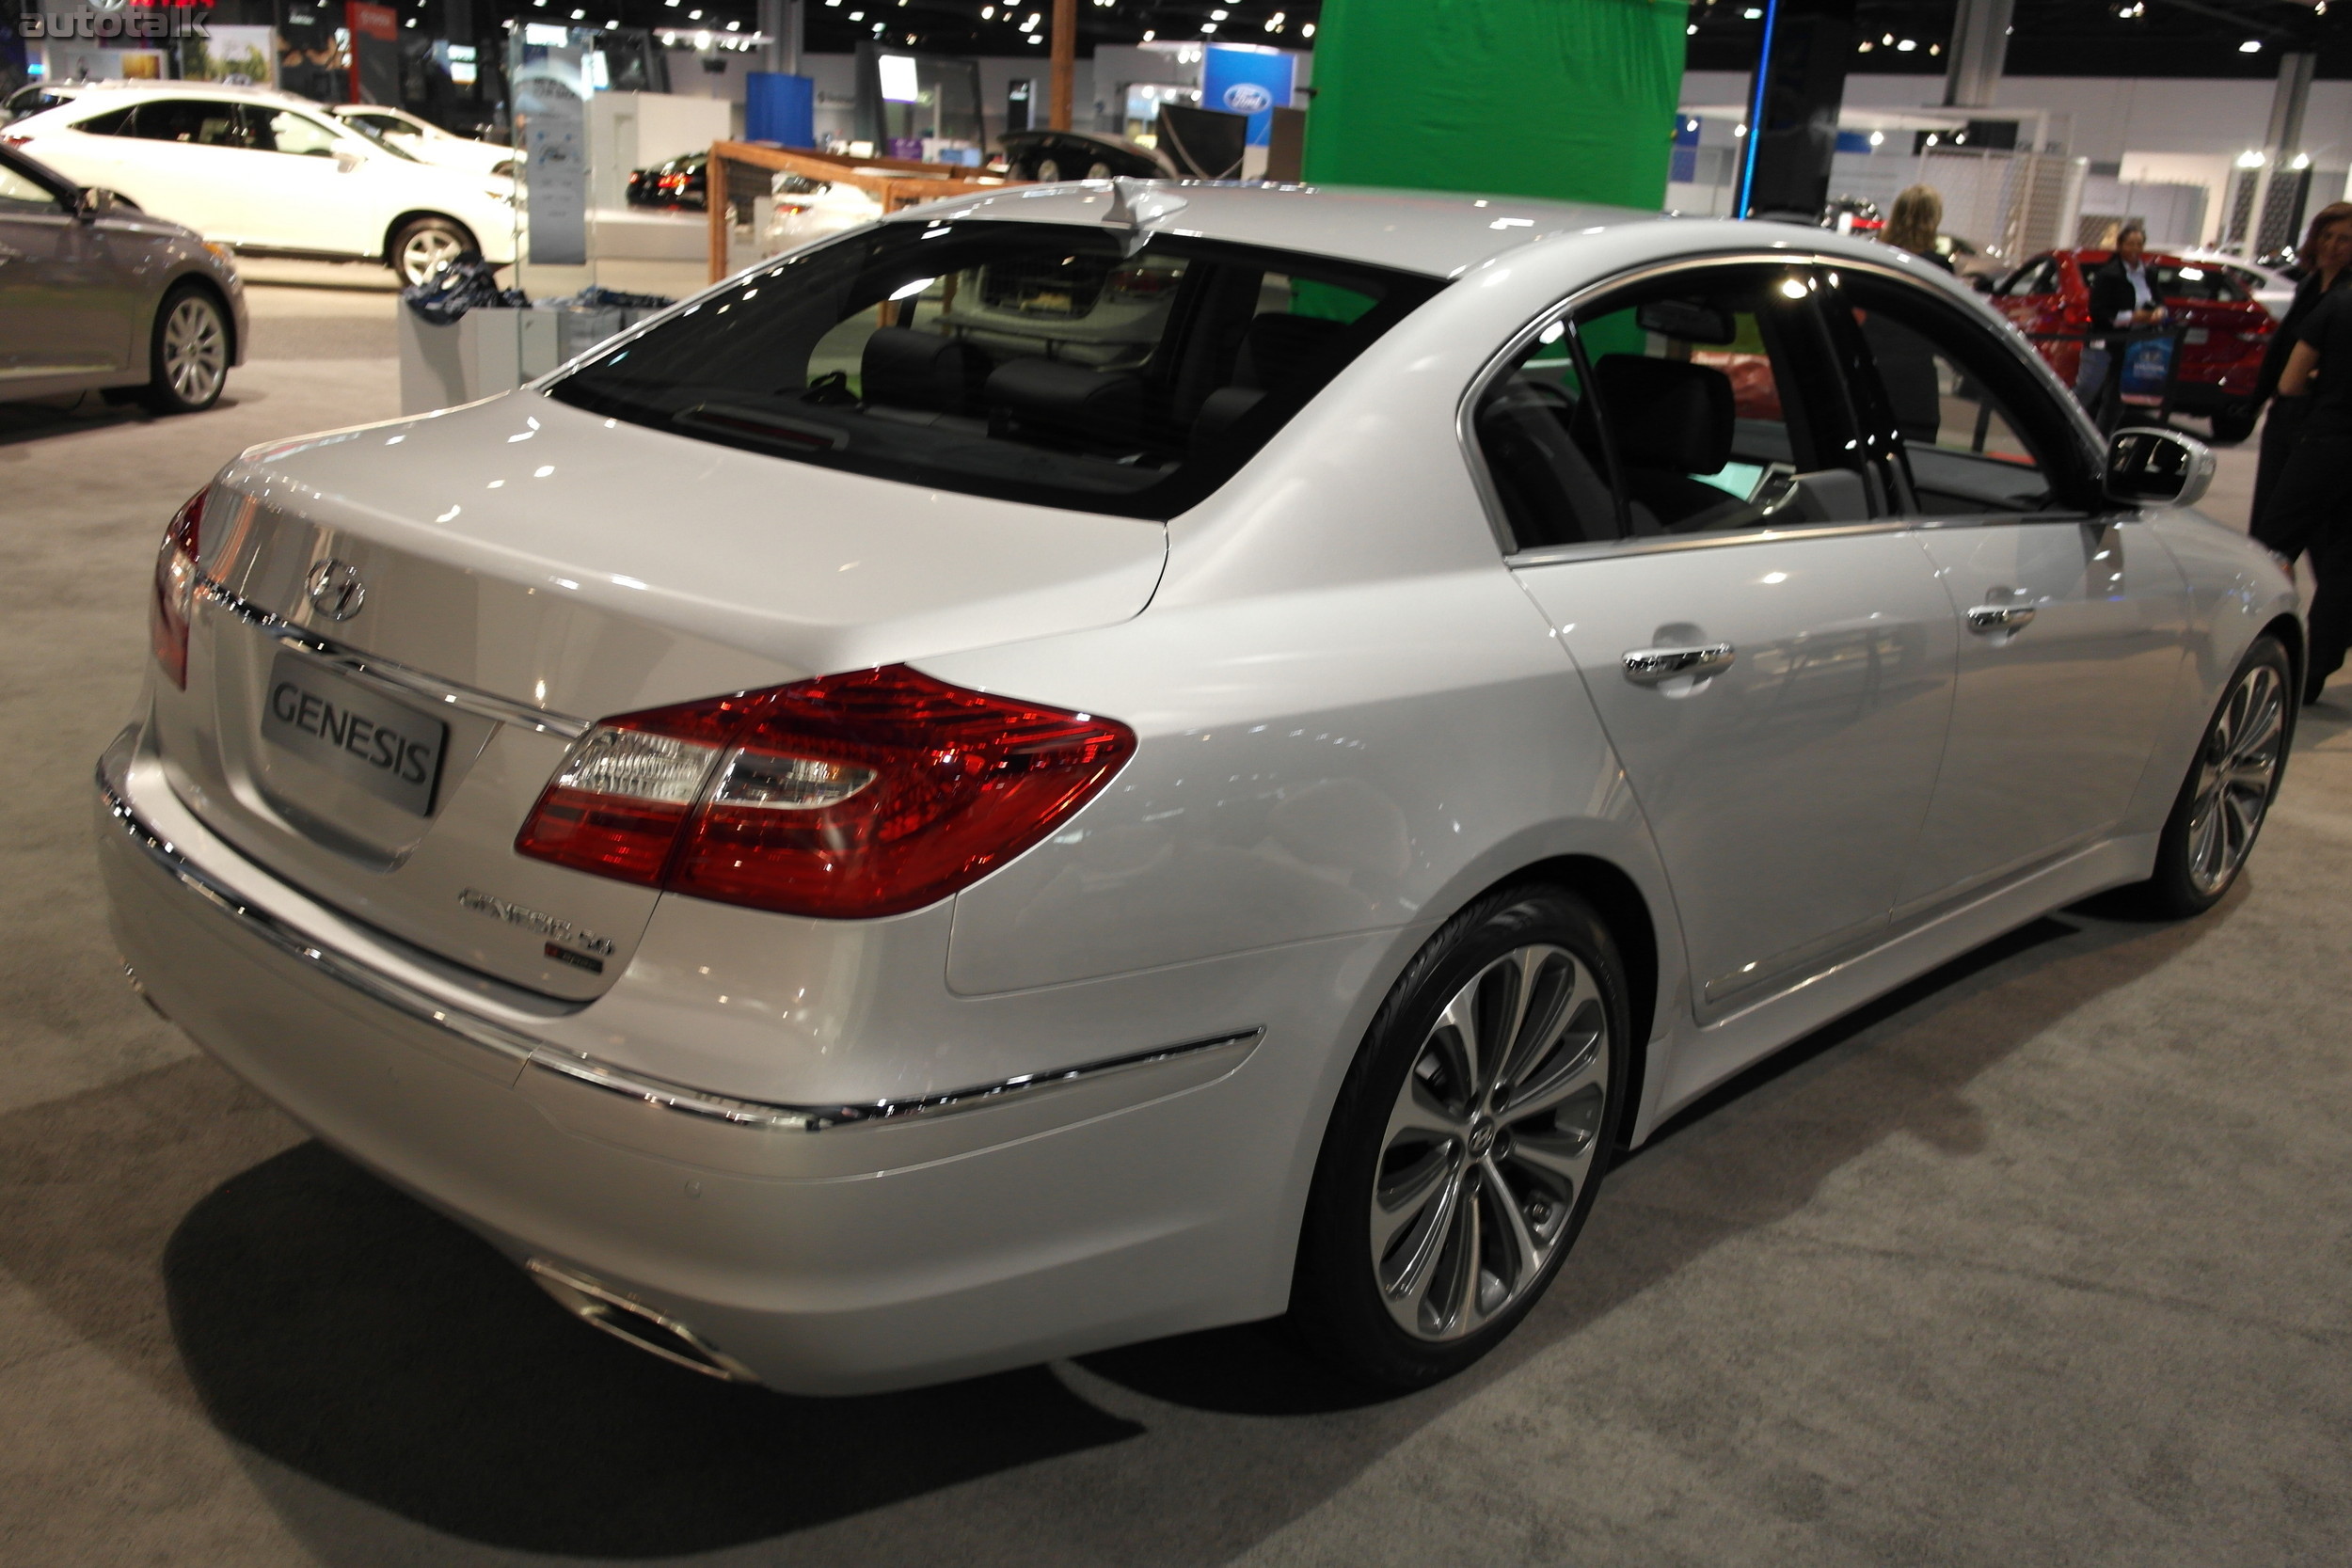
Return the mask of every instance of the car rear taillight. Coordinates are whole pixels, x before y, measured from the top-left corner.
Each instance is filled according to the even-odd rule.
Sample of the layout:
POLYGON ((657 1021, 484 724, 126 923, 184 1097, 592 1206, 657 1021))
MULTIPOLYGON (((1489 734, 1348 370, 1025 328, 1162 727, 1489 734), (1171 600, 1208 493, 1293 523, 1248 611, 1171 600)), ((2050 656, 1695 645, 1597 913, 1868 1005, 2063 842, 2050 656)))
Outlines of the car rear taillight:
POLYGON ((175 687, 185 689, 190 618, 198 582, 201 519, 208 491, 200 490, 180 508, 167 526, 160 545, 153 573, 150 620, 151 647, 159 663, 175 687))
POLYGON ((516 840, 516 851, 586 872, 708 899, 818 918, 873 918, 922 908, 966 887, 1039 842, 1091 798, 1136 750, 1134 732, 1113 720, 1025 704, 951 686, 903 666, 891 666, 605 720, 572 747, 516 840))

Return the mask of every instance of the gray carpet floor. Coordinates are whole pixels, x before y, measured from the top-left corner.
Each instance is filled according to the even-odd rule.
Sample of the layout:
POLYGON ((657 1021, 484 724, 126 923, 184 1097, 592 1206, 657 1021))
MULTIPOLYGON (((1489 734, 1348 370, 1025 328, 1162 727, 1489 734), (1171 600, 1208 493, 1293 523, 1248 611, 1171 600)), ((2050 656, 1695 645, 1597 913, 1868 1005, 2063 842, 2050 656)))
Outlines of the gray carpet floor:
MULTIPOLYGON (((217 411, 172 422, 111 411, 0 408, 0 1564, 471 1564, 687 1560, 714 1564, 2134 1564, 2340 1563, 2352 1538, 2352 681, 2308 721, 2284 795, 2242 887, 2203 921, 2145 926, 2077 909, 2025 928, 1805 1041, 1713 1097, 1613 1175, 1570 1269, 1513 1343, 1469 1376, 1410 1400, 1365 1402, 1255 1329, 1230 1330, 889 1399, 807 1402, 717 1386, 655 1363, 571 1323, 475 1242, 311 1143, 130 998, 103 924, 89 850, 89 763, 129 711, 143 664, 146 578, 163 519, 230 453, 251 442, 394 412, 387 297, 257 289, 262 350, 217 411)), ((2249 453, 2228 453, 2216 510, 2242 507, 2249 453)))

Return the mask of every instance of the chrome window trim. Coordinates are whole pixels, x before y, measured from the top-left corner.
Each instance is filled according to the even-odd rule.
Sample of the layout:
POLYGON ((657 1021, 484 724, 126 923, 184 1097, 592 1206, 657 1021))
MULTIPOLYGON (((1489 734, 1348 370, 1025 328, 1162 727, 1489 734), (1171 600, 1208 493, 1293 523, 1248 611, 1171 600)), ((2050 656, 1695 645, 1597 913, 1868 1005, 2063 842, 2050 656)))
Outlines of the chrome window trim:
POLYGON ((210 578, 199 578, 198 594, 270 638, 314 657, 342 674, 391 695, 421 698, 501 722, 576 740, 593 729, 594 722, 526 705, 436 677, 399 663, 334 641, 245 599, 210 578))
POLYGON ((174 881, 264 944, 391 1009, 489 1053, 519 1074, 532 1067, 668 1111, 755 1131, 819 1132, 844 1128, 878 1128, 975 1110, 1220 1049, 1244 1058, 1263 1038, 1263 1025, 1053 1070, 915 1098, 858 1103, 803 1105, 751 1101, 700 1090, 615 1066, 550 1043, 441 1000, 332 946, 244 898, 194 865, 183 852, 142 817, 127 797, 132 732, 127 732, 99 759, 95 781, 106 808, 134 845, 174 881))
MULTIPOLYGON (((1473 418, 1482 398, 1547 326, 1565 319, 1598 295, 1679 272, 1726 265, 1779 264, 1867 272, 1906 284, 1933 300, 1938 291, 1899 263, 1789 248, 1741 248, 1638 263, 1582 285, 1530 320, 1495 353, 1470 382, 1456 409, 1456 436, 1491 530, 1510 568, 1671 550, 1723 547, 1816 537, 1907 531, 1936 522, 1925 517, 1886 518, 1869 522, 1669 536, 1653 535, 1519 550, 1476 436, 1473 418)), ((2030 365, 2048 391, 2071 412, 2078 437, 2090 437, 2084 453, 2105 453, 2093 425, 2012 322, 1987 308, 1983 309, 1988 335, 2030 365)), ((2051 520, 2045 513, 2018 520, 2051 520)))

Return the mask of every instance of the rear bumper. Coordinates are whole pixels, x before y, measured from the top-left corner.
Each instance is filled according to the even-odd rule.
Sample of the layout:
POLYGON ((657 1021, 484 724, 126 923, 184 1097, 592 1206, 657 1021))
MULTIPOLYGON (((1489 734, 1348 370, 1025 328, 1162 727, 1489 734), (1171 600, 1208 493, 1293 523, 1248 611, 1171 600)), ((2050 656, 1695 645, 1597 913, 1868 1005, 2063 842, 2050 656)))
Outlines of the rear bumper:
POLYGON ((151 999, 199 1043, 330 1144, 478 1231, 517 1261, 536 1259, 680 1324, 764 1383, 797 1393, 850 1393, 925 1383, 1279 1311, 1324 1073, 1311 1052, 1269 1055, 1256 1029, 1025 1087, 829 1121, 804 1107, 746 1106, 605 1068, 436 996, 413 977, 355 956, 329 911, 306 918, 297 895, 212 837, 170 798, 159 767, 128 732, 101 763, 97 836, 112 921, 120 948, 151 999))

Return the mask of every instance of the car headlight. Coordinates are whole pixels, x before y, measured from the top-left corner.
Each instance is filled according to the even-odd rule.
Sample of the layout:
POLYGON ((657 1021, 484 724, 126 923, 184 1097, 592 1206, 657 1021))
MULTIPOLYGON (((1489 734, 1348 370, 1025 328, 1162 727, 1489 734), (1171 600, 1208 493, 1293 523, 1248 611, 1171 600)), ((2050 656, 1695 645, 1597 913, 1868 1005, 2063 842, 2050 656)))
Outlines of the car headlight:
POLYGON ((234 252, 229 245, 205 239, 202 243, 204 248, 218 260, 227 271, 230 281, 235 281, 237 277, 234 252))

